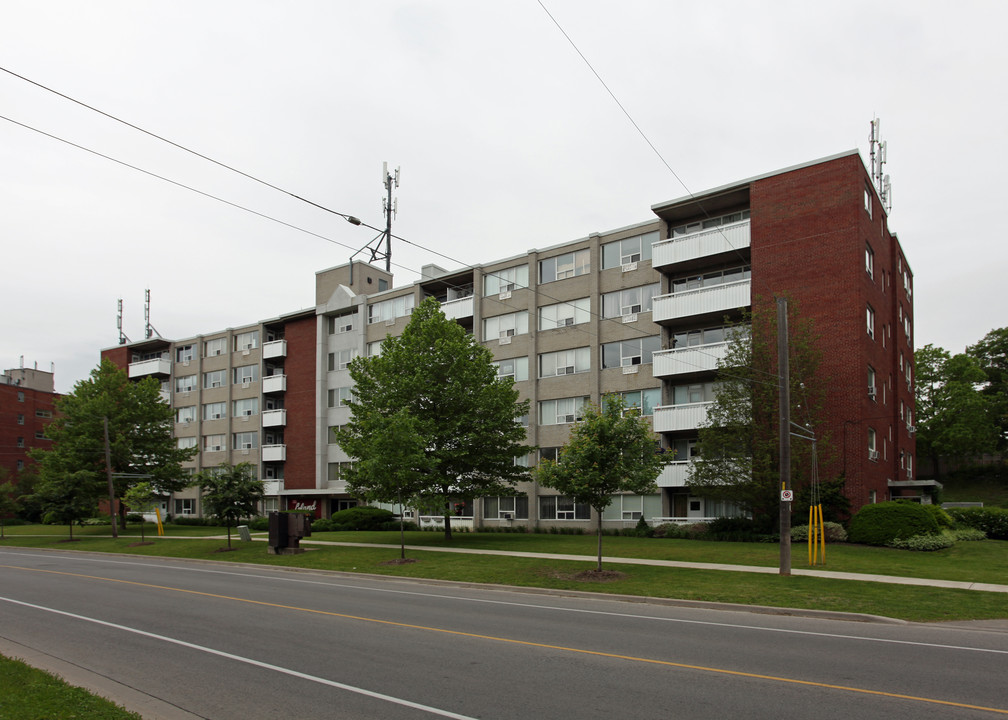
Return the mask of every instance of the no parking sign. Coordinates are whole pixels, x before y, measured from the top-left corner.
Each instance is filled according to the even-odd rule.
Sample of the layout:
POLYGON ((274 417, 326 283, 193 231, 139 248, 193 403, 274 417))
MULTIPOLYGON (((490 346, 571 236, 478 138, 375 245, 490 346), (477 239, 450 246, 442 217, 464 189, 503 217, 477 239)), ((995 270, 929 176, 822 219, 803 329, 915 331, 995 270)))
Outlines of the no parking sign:
POLYGON ((793 490, 781 490, 781 502, 789 502, 793 501, 793 490))

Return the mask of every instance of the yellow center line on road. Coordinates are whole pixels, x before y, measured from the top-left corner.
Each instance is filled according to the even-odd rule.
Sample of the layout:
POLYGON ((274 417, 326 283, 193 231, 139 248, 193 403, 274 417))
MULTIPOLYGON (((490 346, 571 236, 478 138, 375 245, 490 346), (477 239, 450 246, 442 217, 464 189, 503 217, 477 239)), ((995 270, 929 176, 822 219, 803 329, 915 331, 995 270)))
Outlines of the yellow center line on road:
POLYGON ((975 710, 1008 715, 1008 709, 990 707, 871 689, 719 668, 563 646, 420 625, 257 600, 168 586, 61 571, 0 564, 1 568, 74 577, 187 594, 261 606, 409 629, 425 631, 528 647, 532 647, 579 654, 717 674, 819 688, 975 710))

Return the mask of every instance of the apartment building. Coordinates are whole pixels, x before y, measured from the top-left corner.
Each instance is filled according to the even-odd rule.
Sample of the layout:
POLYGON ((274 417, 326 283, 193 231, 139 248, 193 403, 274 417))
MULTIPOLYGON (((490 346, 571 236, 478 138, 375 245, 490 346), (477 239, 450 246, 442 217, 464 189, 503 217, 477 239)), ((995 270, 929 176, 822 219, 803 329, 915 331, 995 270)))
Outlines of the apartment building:
MULTIPOLYGON (((617 392, 651 418, 657 438, 676 455, 657 479, 657 494, 617 497, 602 519, 612 527, 636 522, 638 518, 692 520, 734 513, 736 508, 691 495, 685 484, 701 424, 711 401, 717 361, 727 347, 726 325, 784 292, 814 321, 823 349, 822 377, 828 378, 826 426, 839 455, 822 469, 823 478, 843 474, 853 507, 899 495, 922 493, 913 473, 912 273, 858 152, 851 151, 652 206, 653 217, 647 221, 508 258, 451 271, 429 264, 415 283, 393 288, 392 275, 363 262, 317 272, 315 309, 176 342, 155 339, 103 351, 135 377, 156 376, 175 409, 178 443, 201 448, 190 471, 249 460, 267 485, 267 508, 306 509, 321 517, 357 503, 346 491, 345 469, 353 462, 334 441, 335 430, 349 420, 350 359, 379 352, 383 338, 401 333, 414 307, 428 297, 438 298, 445 313, 492 351, 500 377, 510 377, 531 405, 527 437, 538 453, 515 461, 531 466, 563 445, 584 404, 617 392)), ((586 525, 593 521, 590 509, 529 481, 508 497, 458 499, 453 526, 586 525)), ((199 494, 194 488, 171 499, 175 514, 200 514, 199 494)))
POLYGON ((34 368, 19 367, 5 370, 0 375, 0 466, 7 470, 6 481, 16 483, 19 473, 30 465, 29 451, 34 448, 50 449, 52 444, 45 436, 45 429, 55 413, 55 402, 60 396, 54 392, 54 374, 34 368))

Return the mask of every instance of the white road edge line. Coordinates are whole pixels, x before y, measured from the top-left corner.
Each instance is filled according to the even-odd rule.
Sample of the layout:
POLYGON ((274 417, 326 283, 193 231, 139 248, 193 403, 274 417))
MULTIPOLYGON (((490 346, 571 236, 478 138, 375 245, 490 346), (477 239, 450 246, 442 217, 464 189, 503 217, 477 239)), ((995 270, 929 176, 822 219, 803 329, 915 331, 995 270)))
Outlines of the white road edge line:
POLYGON ((80 620, 170 643, 269 670, 391 703, 419 710, 442 717, 458 720, 477 720, 471 717, 426 705, 311 675, 297 671, 169 637, 81 615, 0 596, 0 600, 19 605, 80 620))

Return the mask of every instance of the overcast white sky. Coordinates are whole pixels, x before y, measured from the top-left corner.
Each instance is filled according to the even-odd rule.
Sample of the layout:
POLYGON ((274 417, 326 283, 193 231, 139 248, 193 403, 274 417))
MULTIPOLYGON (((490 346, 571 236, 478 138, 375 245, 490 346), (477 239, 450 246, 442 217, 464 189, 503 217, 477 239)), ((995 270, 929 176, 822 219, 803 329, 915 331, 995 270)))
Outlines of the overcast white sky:
MULTIPOLYGON (((650 205, 688 194, 638 134, 536 0, 401 2, 291 1, 145 2, 5 0, 0 28, 0 66, 328 207, 381 227, 381 161, 403 167, 394 233, 457 260, 456 264, 404 243, 393 244, 396 284, 412 282, 424 263, 453 267, 497 259, 651 219, 650 205)), ((898 233, 915 275, 916 344, 934 343, 956 352, 1005 324, 1006 249, 996 209, 1005 206, 1007 6, 992 2, 717 2, 542 0, 685 184, 694 192, 857 147, 867 163, 869 121, 879 116, 895 198, 889 226, 898 233)), ((314 272, 342 263, 375 234, 165 145, 0 71, 0 114, 329 238, 330 243, 147 176, 0 119, 0 318, 0 368, 55 364, 57 391, 68 391, 97 364, 100 349, 117 344, 116 300, 123 297, 126 335, 142 340, 144 289, 152 290, 151 324, 166 338, 185 338, 314 306, 314 272)))

